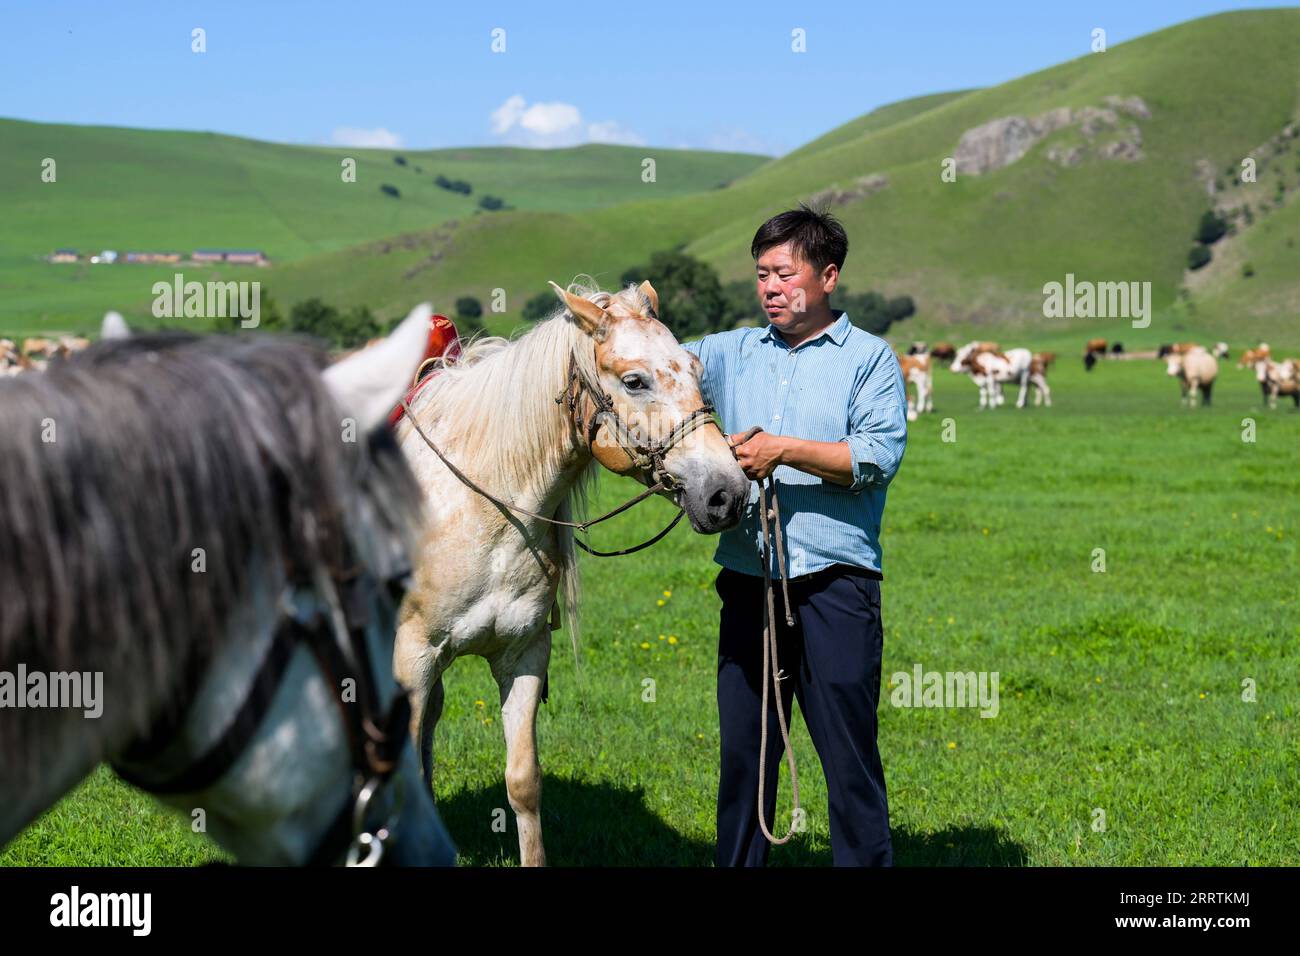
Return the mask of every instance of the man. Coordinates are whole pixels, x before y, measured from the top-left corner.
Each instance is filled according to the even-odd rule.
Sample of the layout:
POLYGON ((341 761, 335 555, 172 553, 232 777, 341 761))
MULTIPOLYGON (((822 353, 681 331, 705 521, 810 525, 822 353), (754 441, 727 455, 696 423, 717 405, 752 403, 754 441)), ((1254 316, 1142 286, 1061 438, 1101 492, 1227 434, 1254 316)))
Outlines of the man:
MULTIPOLYGON (((771 218, 758 229, 751 247, 757 270, 757 292, 770 324, 715 334, 684 346, 700 360, 704 397, 717 408, 743 470, 757 482, 774 475, 788 559, 788 589, 796 627, 787 627, 778 580, 774 582, 782 705, 788 715, 796 696, 828 782, 830 830, 834 865, 892 865, 885 780, 876 743, 882 652, 880 527, 887 489, 901 462, 906 442, 906 398, 898 360, 885 341, 852 325, 846 313, 834 314, 828 303, 847 253, 846 232, 832 216, 802 206, 771 218), (764 429, 742 443, 742 433, 754 424, 764 429)), ((758 773, 762 691, 763 572, 759 549, 761 532, 755 484, 741 524, 721 535, 714 560, 722 566, 715 585, 721 601, 717 694, 721 729, 721 767, 717 814, 719 866, 765 865, 770 847, 758 824, 758 773)), ((784 751, 773 700, 769 701, 764 818, 775 837, 789 829, 774 819, 778 778, 784 751)), ((771 576, 780 574, 774 553, 771 576)))

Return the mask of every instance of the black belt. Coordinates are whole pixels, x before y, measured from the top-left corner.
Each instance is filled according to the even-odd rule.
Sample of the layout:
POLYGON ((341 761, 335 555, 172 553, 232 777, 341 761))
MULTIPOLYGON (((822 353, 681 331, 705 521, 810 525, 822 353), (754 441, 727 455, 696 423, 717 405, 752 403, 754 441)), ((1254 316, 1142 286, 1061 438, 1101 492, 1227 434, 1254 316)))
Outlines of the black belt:
POLYGON ((800 584, 819 580, 826 577, 849 576, 865 578, 878 581, 883 581, 883 575, 877 571, 841 563, 837 563, 817 571, 787 579, 789 584, 800 584))
MULTIPOLYGON (((789 578, 787 584, 801 584, 818 581, 824 578, 839 576, 851 576, 865 578, 878 581, 883 581, 883 576, 880 572, 842 563, 837 563, 817 571, 789 578)), ((721 571, 739 575, 744 578, 760 580, 762 578, 742 572, 737 572, 724 566, 721 571)), ((773 580, 780 580, 774 576, 773 580)))

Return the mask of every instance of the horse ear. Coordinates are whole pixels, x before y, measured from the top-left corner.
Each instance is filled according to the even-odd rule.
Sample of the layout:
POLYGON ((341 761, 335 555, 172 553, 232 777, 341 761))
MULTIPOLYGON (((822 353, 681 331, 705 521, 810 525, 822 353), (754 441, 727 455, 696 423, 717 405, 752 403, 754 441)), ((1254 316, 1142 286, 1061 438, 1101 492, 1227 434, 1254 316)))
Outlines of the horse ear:
POLYGON ((599 337, 602 336, 608 323, 608 316, 604 309, 587 299, 570 293, 552 281, 549 283, 568 310, 575 318, 580 326, 587 334, 599 337))
POLYGON ((639 287, 639 291, 649 300, 653 313, 657 318, 659 310, 659 302, 657 292, 649 281, 645 279, 639 287))
POLYGON ((428 339, 432 310, 428 303, 416 307, 398 327, 383 340, 372 346, 353 353, 325 369, 322 376, 339 409, 345 414, 354 416, 363 431, 368 432, 383 423, 407 390, 422 359, 428 339))
POLYGON ((121 339, 130 337, 130 330, 121 315, 115 311, 108 311, 102 321, 100 338, 105 339, 121 339))

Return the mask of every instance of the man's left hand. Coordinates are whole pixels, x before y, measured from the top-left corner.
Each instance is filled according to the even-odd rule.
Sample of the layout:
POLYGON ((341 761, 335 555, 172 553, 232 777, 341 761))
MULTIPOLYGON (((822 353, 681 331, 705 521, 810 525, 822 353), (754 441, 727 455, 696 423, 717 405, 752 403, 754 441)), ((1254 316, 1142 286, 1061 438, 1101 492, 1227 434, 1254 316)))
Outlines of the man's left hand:
POLYGON ((744 433, 728 435, 728 442, 731 446, 739 464, 748 478, 759 481, 766 480, 780 463, 785 445, 784 438, 764 431, 759 431, 746 441, 739 443, 744 437, 744 433))

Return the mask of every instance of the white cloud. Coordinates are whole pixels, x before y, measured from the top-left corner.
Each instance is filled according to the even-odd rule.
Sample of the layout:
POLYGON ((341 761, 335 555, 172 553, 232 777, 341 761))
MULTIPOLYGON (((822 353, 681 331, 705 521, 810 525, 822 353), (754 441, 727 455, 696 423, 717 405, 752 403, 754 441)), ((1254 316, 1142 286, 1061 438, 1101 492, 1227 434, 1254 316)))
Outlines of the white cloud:
POLYGON ((558 136, 564 135, 573 131, 581 126, 581 114, 576 106, 553 101, 552 103, 536 103, 526 109, 519 118, 519 125, 524 129, 541 137, 558 136))
POLYGON ((510 97, 496 110, 490 115, 493 133, 499 136, 505 134, 518 123, 526 107, 526 102, 522 96, 516 95, 510 97))
POLYGON ((614 120, 608 120, 584 123, 580 109, 572 104, 560 102, 537 102, 529 105, 523 96, 517 94, 510 97, 489 115, 493 134, 512 144, 547 147, 570 146, 590 142, 642 145, 645 141, 633 131, 614 120))
POLYGON ((370 129, 350 127, 341 127, 334 129, 330 141, 335 145, 365 148, 385 148, 390 149, 402 146, 402 137, 382 127, 370 129))

